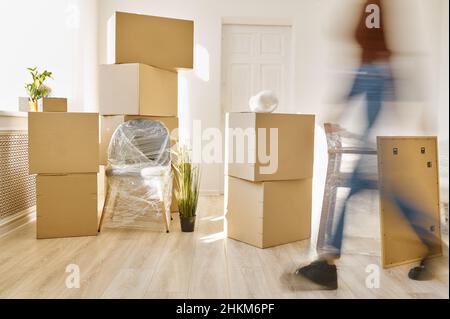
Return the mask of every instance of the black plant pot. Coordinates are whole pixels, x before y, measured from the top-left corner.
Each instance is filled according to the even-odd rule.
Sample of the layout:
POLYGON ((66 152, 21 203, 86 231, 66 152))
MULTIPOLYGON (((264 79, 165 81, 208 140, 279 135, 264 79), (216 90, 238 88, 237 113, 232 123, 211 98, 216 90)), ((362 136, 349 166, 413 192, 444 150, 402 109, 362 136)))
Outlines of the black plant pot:
POLYGON ((180 219, 181 227, 182 232, 193 232, 195 227, 195 216, 191 217, 185 217, 180 215, 180 219))

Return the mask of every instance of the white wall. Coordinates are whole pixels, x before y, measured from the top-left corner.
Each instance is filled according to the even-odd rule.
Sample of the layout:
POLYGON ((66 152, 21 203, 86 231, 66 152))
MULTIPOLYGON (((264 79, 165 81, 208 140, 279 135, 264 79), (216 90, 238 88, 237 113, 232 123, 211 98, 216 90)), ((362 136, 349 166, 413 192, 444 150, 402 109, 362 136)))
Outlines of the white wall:
POLYGON ((449 129, 449 48, 448 44, 449 38, 449 1, 444 0, 442 3, 441 10, 443 17, 441 23, 440 54, 440 62, 439 97, 439 134, 442 142, 447 142, 447 155, 448 153, 449 129))
MULTIPOLYGON (((223 119, 220 103, 221 59, 221 26, 224 18, 249 18, 249 21, 272 21, 278 19, 292 22, 294 46, 294 99, 293 112, 316 113, 320 122, 326 119, 328 110, 334 106, 331 102, 350 85, 339 76, 355 63, 355 47, 343 41, 345 30, 350 31, 354 22, 350 17, 358 8, 359 0, 190 0, 126 0, 99 0, 99 54, 101 63, 106 61, 106 22, 114 11, 122 11, 195 20, 195 43, 205 48, 209 54, 209 81, 204 81, 195 75, 195 71, 186 72, 181 75, 183 85, 187 86, 187 108, 180 110, 180 133, 188 136, 194 119, 202 120, 203 127, 221 127, 223 119)), ((424 87, 425 94, 419 98, 409 96, 408 104, 402 104, 404 114, 411 115, 411 104, 417 115, 414 120, 404 121, 411 126, 402 132, 413 134, 418 122, 426 118, 428 133, 437 132, 438 102, 438 90, 435 85, 438 75, 441 49, 442 15, 441 8, 446 0, 396 0, 395 5, 403 5, 401 9, 410 8, 390 19, 394 24, 400 21, 407 21, 411 24, 406 28, 406 23, 393 41, 407 41, 405 35, 413 26, 419 33, 414 33, 407 44, 414 44, 420 48, 422 57, 420 62, 425 72, 415 69, 416 64, 409 61, 409 77, 424 87)), ((202 190, 214 192, 222 190, 223 165, 205 165, 203 172, 202 190)), ((395 128, 391 130, 381 127, 385 134, 399 131, 395 128)), ((414 91, 409 85, 409 94, 414 91)), ((446 44, 448 51, 448 37, 446 44)))
POLYGON ((448 45, 449 35, 449 1, 443 1, 442 6, 442 10, 443 18, 442 23, 440 60, 441 64, 440 66, 439 89, 439 129, 440 147, 439 151, 440 157, 440 172, 441 199, 443 202, 448 204, 449 200, 449 49, 448 45))
POLYGON ((69 111, 89 111, 97 109, 97 74, 98 56, 97 52, 98 44, 97 30, 98 14, 98 5, 97 0, 13 0, 9 1, 0 1, 0 37, 1 41, 0 58, 0 110, 18 110, 17 96, 27 96, 23 84, 30 79, 25 68, 38 66, 41 71, 45 69, 53 72, 55 80, 49 80, 48 84, 53 88, 53 96, 69 97, 69 111))

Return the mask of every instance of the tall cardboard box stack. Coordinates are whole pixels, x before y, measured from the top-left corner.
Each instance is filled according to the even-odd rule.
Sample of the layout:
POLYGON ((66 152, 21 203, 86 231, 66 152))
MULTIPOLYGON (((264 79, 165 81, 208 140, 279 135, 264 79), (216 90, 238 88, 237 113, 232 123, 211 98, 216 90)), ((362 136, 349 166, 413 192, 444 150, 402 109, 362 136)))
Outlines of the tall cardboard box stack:
POLYGON ((29 142, 29 174, 38 174, 36 180, 36 209, 37 213, 36 232, 37 238, 52 238, 82 236, 93 236, 97 234, 99 216, 103 207, 104 194, 102 188, 104 169, 99 169, 98 154, 99 126, 98 113, 37 112, 30 112, 28 118, 29 142))
MULTIPOLYGON (((117 12, 108 20, 108 51, 107 64, 100 66, 99 85, 99 108, 101 116, 100 123, 100 165, 107 165, 108 158, 107 154, 110 141, 115 130, 121 123, 138 118, 157 120, 164 124, 169 130, 172 144, 176 144, 178 137, 178 69, 193 69, 193 49, 194 25, 193 21, 127 13, 117 12)), ((171 212, 178 211, 176 201, 172 200, 171 212)))
POLYGON ((309 238, 311 233, 312 186, 314 146, 314 135, 315 119, 313 115, 261 113, 228 113, 226 118, 228 139, 227 151, 228 157, 227 169, 228 173, 227 179, 228 185, 226 211, 228 237, 262 248, 284 244, 309 238))

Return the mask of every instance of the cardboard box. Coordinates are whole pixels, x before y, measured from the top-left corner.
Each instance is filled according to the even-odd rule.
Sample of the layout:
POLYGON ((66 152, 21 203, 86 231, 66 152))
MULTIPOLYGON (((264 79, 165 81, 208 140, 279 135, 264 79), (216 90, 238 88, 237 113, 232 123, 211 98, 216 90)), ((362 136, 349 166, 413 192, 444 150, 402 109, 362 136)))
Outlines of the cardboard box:
POLYGON ((176 19, 119 12, 117 12, 108 20, 108 38, 107 42, 108 58, 108 64, 136 63, 141 63, 169 70, 186 69, 193 69, 194 21, 176 19))
POLYGON ((265 248, 310 238, 311 230, 312 184, 312 179, 307 179, 287 181, 253 182, 228 176, 228 193, 226 215, 229 238, 235 239, 260 248, 265 248))
POLYGON ((38 100, 38 111, 41 112, 67 112, 68 107, 67 106, 67 100, 66 98, 46 97, 48 98, 43 98, 38 100))
POLYGON ((178 110, 178 82, 177 73, 165 70, 158 69, 147 65, 134 63, 135 64, 107 65, 101 65, 99 73, 99 114, 108 115, 125 114, 157 116, 177 116, 178 110))
POLYGON ((97 235, 98 220, 98 173, 87 173, 85 174, 51 175, 37 175, 36 182, 36 208, 37 214, 36 227, 38 239, 84 236, 93 236, 97 235))
POLYGON ((437 141, 436 137, 378 137, 379 184, 382 191, 380 198, 380 214, 382 257, 383 268, 390 267, 421 260, 428 251, 410 224, 410 220, 424 230, 423 234, 432 242, 430 256, 438 256, 442 255, 440 216, 438 160, 437 141), (420 211, 421 215, 415 213, 409 221, 391 197, 395 195, 415 210, 420 211))
POLYGON ((315 117, 311 115, 268 113, 242 113, 226 113, 228 142, 227 146, 228 162, 228 175, 252 181, 292 180, 309 178, 313 177, 314 141, 315 117), (270 155, 268 159, 263 158, 259 153, 270 155), (266 138, 264 143, 264 133, 266 138))
POLYGON ((94 173, 98 172, 99 166, 98 156, 99 140, 99 121, 97 113, 85 113, 31 112, 28 114, 29 154, 29 170, 30 174, 50 174, 73 173, 94 173))

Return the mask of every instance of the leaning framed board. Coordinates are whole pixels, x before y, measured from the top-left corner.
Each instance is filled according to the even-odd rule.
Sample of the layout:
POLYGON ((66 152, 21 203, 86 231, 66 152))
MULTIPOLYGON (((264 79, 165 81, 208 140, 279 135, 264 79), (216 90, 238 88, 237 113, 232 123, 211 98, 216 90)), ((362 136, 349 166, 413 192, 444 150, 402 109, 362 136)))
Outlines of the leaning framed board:
POLYGON ((427 253, 428 249, 421 238, 425 238, 430 248, 429 257, 442 255, 440 221, 439 175, 438 168, 437 137, 377 137, 380 196, 380 214, 382 258, 383 267, 387 268, 421 260, 427 253), (421 232, 420 238, 417 233, 418 228, 421 232))

